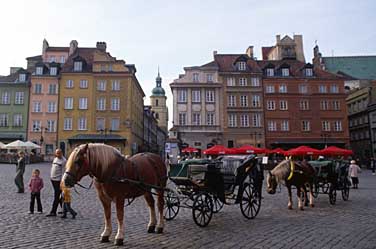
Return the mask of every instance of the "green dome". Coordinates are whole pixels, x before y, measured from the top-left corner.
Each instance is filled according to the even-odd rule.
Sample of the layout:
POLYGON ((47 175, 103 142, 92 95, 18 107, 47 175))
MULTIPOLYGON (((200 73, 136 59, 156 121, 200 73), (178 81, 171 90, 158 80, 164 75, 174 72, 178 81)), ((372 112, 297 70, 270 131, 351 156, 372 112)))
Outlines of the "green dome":
POLYGON ((156 87, 154 88, 153 88, 152 92, 152 96, 165 96, 165 90, 161 87, 156 87))

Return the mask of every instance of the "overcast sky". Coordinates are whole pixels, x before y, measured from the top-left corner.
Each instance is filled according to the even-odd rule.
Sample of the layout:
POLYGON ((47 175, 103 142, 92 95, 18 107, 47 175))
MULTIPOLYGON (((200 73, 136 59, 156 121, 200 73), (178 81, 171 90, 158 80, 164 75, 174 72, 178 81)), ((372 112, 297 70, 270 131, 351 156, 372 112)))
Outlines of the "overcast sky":
MULTIPOLYGON (((233 0, 229 1, 215 0, 166 1, 140 0, 127 1, 105 0, 78 0, 50 1, 28 0, 23 1, 11 0, 0 2, 0 75, 8 75, 10 66, 26 66, 25 57, 41 54, 42 42, 45 37, 51 46, 68 46, 70 41, 74 39, 78 41, 79 46, 95 46, 97 41, 106 41, 108 50, 114 56, 136 66, 138 79, 148 97, 155 83, 155 78, 159 64, 164 87, 168 94, 171 121, 172 102, 171 93, 168 84, 182 72, 184 66, 200 65, 212 60, 212 53, 214 49, 221 53, 243 53, 249 45, 254 45, 255 55, 260 58, 261 46, 274 46, 276 34, 286 35, 302 34, 306 60, 311 61, 313 48, 316 39, 324 56, 337 55, 376 55, 376 1, 330 0, 309 1, 299 0, 247 1, 233 0)), ((150 103, 146 97, 145 104, 150 103)))

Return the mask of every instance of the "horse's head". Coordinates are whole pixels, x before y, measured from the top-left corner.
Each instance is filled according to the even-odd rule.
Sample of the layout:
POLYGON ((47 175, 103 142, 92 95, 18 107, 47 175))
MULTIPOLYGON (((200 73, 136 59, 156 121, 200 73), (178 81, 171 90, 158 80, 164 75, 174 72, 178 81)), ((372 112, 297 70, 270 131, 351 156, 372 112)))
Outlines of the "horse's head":
POLYGON ((67 187, 73 187, 77 182, 81 180, 81 178, 90 173, 90 168, 87 154, 88 152, 88 144, 84 144, 86 145, 81 145, 73 150, 68 159, 66 165, 66 170, 63 176, 62 180, 67 187))
POLYGON ((275 194, 276 192, 277 185, 278 185, 276 177, 271 173, 271 172, 270 170, 267 176, 267 192, 270 194, 275 194))

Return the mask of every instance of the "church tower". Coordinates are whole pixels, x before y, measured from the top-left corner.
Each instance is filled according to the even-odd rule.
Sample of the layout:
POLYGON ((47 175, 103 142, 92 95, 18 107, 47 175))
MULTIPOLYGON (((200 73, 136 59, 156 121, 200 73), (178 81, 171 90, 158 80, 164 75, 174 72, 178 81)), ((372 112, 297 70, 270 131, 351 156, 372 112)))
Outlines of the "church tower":
POLYGON ((162 83, 162 78, 160 77, 159 68, 158 69, 158 75, 156 78, 156 87, 152 89, 152 94, 150 98, 150 103, 153 111, 155 112, 157 120, 158 120, 158 124, 166 133, 167 135, 168 129, 168 109, 166 103, 167 98, 165 92, 165 91, 161 85, 162 83))

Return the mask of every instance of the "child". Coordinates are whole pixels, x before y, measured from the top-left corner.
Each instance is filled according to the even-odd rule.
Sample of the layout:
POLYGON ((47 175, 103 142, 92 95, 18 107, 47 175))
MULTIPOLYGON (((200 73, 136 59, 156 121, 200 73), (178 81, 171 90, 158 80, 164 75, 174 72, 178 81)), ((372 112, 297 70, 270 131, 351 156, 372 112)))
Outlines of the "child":
POLYGON ((353 188, 356 189, 358 188, 359 179, 358 178, 358 173, 361 173, 361 170, 359 166, 357 165, 355 160, 351 160, 349 170, 349 176, 350 176, 352 180, 353 188))
POLYGON ((71 198, 70 189, 65 186, 63 182, 61 182, 62 195, 63 203, 63 216, 62 214, 61 218, 66 218, 67 216, 67 212, 71 213, 72 217, 72 219, 76 219, 75 218, 77 214, 71 207, 70 205, 71 203, 71 198))
POLYGON ((39 178, 40 172, 38 169, 34 169, 32 172, 32 176, 29 182, 29 188, 31 193, 31 197, 30 208, 29 213, 32 214, 34 213, 34 208, 35 198, 37 201, 37 209, 39 213, 42 213, 42 206, 40 198, 40 192, 44 185, 43 182, 43 180, 40 176, 39 178))

